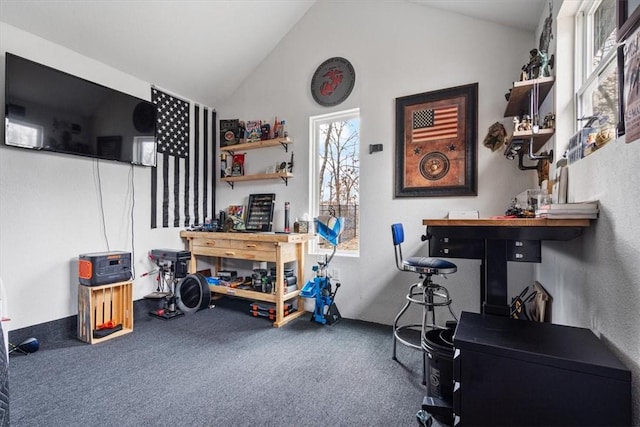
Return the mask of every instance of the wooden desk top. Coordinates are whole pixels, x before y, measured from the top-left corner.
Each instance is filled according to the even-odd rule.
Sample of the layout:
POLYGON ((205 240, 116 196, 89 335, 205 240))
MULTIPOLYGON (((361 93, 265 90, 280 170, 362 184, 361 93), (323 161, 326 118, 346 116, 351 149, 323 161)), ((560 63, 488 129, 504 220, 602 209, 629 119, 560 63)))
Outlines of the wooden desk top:
POLYGON ((234 232, 221 232, 191 231, 183 230, 179 233, 181 237, 189 239, 197 238, 212 239, 224 239, 250 241, 282 243, 303 243, 315 237, 313 234, 307 233, 290 233, 260 232, 256 233, 234 232))
POLYGON ((446 227, 466 226, 475 227, 590 227, 590 219, 558 219, 536 218, 491 219, 486 219, 423 219, 423 225, 427 226, 446 227))

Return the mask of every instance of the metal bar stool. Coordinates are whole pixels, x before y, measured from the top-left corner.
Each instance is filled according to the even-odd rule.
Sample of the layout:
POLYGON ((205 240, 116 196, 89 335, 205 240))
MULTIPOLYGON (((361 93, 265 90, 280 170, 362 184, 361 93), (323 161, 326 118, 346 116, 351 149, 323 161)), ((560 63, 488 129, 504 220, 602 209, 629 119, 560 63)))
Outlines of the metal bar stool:
POLYGON ((393 355, 392 359, 397 361, 396 352, 398 342, 412 348, 423 351, 423 373, 422 384, 426 386, 426 354, 423 344, 427 336, 427 332, 434 329, 446 329, 436 324, 435 307, 447 307, 455 319, 450 306, 451 300, 447 289, 433 282, 432 275, 443 275, 455 273, 457 269, 457 265, 445 260, 436 258, 418 257, 403 258, 401 245, 404 241, 404 230, 401 222, 391 225, 395 259, 397 268, 401 271, 413 272, 418 274, 421 281, 411 284, 406 297, 406 302, 395 318, 393 325, 393 355), (401 317, 407 312, 412 303, 422 307, 422 323, 409 323, 399 325, 401 317), (416 342, 411 342, 408 331, 416 331, 419 327, 420 339, 416 342))

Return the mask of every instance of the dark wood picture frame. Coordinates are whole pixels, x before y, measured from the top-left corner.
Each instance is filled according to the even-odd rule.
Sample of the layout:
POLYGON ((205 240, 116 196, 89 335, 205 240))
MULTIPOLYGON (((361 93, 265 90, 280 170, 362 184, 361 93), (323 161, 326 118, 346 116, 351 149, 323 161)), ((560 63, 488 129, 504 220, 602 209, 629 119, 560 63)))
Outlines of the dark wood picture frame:
POLYGON ((632 0, 631 6, 629 0, 616 0, 617 37, 617 41, 620 42, 624 41, 640 24, 640 3, 636 0, 632 0), (633 8, 633 10, 629 9, 633 8))
POLYGON ((474 83, 440 90, 396 98, 396 149, 395 172, 395 197, 432 197, 477 196, 477 117, 478 83, 474 83))
POLYGON ((616 136, 621 138, 625 133, 625 100, 624 87, 625 75, 624 68, 625 64, 624 57, 624 45, 619 45, 617 49, 617 69, 618 91, 618 121, 616 129, 616 136))

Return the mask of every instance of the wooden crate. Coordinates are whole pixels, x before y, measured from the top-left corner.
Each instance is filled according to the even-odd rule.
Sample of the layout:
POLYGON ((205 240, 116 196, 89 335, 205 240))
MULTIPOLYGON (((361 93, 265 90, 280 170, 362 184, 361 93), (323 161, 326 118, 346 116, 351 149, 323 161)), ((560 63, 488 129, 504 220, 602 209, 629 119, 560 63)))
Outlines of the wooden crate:
POLYGON ((97 286, 89 286, 79 285, 78 290, 78 339, 88 343, 93 344, 117 337, 132 332, 133 328, 133 316, 132 281, 121 282, 97 286), (94 332, 99 326, 109 322, 110 320, 116 325, 122 325, 122 329, 102 337, 94 337, 94 332))

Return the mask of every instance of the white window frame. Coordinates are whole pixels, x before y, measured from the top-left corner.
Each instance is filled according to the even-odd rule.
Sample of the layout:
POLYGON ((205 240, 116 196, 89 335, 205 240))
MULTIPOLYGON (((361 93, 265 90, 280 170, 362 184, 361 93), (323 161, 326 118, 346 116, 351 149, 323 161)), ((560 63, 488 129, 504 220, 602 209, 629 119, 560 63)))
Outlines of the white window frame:
MULTIPOLYGON (((320 197, 319 174, 319 157, 318 153, 319 135, 319 127, 324 124, 342 120, 360 119, 360 108, 354 108, 352 109, 339 111, 310 117, 309 122, 309 139, 310 143, 309 152, 309 211, 312 219, 319 215, 320 202, 319 197, 320 197)), ((309 253, 313 255, 323 255, 331 252, 330 250, 321 248, 320 249, 318 239, 310 240, 309 249, 309 253)), ((334 255, 348 257, 359 257, 360 251, 347 251, 338 249, 334 255)))
MULTIPOLYGON (((600 78, 612 65, 617 67, 617 45, 611 48, 609 52, 603 56, 595 68, 592 66, 593 58, 593 15, 601 3, 608 0, 586 0, 581 3, 578 13, 576 14, 575 37, 576 42, 575 55, 575 86, 576 90, 574 102, 576 115, 578 119, 591 114, 593 112, 586 113, 582 102, 582 98, 592 85, 597 83, 600 78)), ((584 123, 576 119, 574 132, 583 127, 584 123)))

